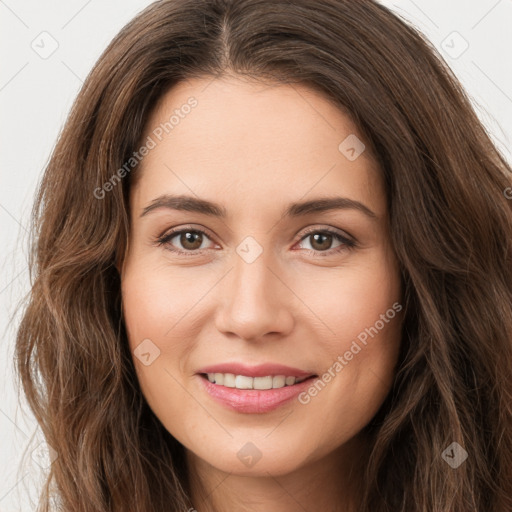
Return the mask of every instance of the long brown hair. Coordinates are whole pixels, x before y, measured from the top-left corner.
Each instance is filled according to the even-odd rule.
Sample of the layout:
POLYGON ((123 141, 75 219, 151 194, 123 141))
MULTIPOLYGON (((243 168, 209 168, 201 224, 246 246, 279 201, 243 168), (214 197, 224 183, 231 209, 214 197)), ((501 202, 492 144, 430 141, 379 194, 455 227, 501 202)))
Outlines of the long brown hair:
POLYGON ((372 442, 364 480, 363 512, 511 512, 512 503, 512 201, 507 199, 512 169, 489 138, 459 82, 431 44, 413 28, 376 1, 365 0, 159 0, 144 10, 115 37, 91 72, 77 98, 44 173, 33 210, 32 289, 16 339, 16 368, 26 397, 49 445, 58 453, 41 494, 40 511, 50 510, 51 495, 64 511, 82 512, 187 510, 190 504, 183 447, 165 430, 146 403, 137 382, 121 315, 120 277, 115 265, 125 252, 129 222, 128 192, 137 167, 113 183, 113 177, 138 149, 147 119, 158 99, 174 85, 191 77, 222 77, 226 72, 278 83, 303 83, 315 88, 351 117, 380 163, 386 187, 392 242, 400 263, 404 293, 404 319, 400 357, 394 385, 380 410, 366 428, 372 442), (469 457, 455 469, 446 460, 446 449, 460 444, 469 457))

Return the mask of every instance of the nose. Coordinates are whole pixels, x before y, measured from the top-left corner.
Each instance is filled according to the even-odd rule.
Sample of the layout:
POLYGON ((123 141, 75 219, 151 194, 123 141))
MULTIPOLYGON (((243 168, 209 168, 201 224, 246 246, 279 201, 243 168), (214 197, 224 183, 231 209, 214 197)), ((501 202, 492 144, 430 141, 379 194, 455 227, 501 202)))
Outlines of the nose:
POLYGON ((225 335, 235 336, 248 341, 258 341, 271 334, 285 336, 293 330, 294 320, 292 309, 295 297, 284 281, 283 276, 277 271, 270 268, 270 262, 265 250, 261 255, 250 264, 236 254, 234 267, 224 281, 221 295, 222 299, 216 313, 216 328, 225 335))

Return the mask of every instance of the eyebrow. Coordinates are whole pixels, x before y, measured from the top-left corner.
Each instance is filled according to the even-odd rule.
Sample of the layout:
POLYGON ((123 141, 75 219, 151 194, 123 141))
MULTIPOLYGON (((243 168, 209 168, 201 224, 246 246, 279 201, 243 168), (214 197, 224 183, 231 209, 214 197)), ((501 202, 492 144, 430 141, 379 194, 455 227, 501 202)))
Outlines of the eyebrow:
MULTIPOLYGON (((173 195, 165 194, 156 198, 147 206, 143 210, 140 217, 144 216, 155 210, 164 208, 182 211, 194 212, 213 217, 225 219, 227 216, 227 211, 223 206, 207 200, 185 195, 173 195)), ((295 202, 288 205, 283 214, 284 217, 299 217, 314 213, 318 213, 335 210, 353 209, 361 212, 372 219, 376 219, 377 215, 369 208, 361 202, 345 197, 327 197, 301 202, 295 202)))

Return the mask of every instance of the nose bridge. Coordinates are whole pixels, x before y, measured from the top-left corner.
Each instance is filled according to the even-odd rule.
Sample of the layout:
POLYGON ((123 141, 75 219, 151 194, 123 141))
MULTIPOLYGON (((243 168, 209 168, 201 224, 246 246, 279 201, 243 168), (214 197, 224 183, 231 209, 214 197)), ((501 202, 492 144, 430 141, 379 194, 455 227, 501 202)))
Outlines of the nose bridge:
POLYGON ((270 332, 282 332, 291 329, 292 316, 288 306, 290 302, 289 292, 281 281, 269 267, 273 267, 272 250, 266 249, 252 237, 246 237, 236 249, 237 253, 234 257, 234 266, 224 286, 226 299, 218 316, 218 327, 221 331, 234 333, 245 339, 256 339, 270 332))
POLYGON ((270 263, 269 260, 268 251, 255 256, 254 253, 256 249, 246 244, 241 244, 237 250, 233 272, 233 298, 237 297, 239 302, 247 300, 254 301, 268 297, 268 292, 273 286, 271 282, 276 278, 269 268, 270 263), (241 251, 246 251, 244 255, 240 255, 241 251))

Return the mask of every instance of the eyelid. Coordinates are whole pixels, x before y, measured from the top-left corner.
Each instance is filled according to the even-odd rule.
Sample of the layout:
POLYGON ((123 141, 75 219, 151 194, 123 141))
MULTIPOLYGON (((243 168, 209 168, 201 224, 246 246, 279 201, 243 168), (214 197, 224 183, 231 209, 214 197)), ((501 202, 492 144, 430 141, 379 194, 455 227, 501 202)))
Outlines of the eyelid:
POLYGON ((183 231, 194 231, 201 232, 205 234, 210 238, 214 238, 211 232, 206 228, 202 226, 200 227, 196 227, 192 224, 186 225, 181 226, 181 225, 172 228, 168 228, 162 232, 163 233, 156 238, 159 239, 166 238, 170 235, 175 235, 180 233, 183 231))
POLYGON ((325 225, 321 226, 316 225, 316 226, 309 227, 303 232, 301 237, 299 241, 303 240, 306 236, 313 233, 322 232, 326 232, 337 235, 354 243, 356 242, 354 237, 348 233, 340 229, 325 225))
MULTIPOLYGON (((157 245, 166 245, 168 241, 183 232, 196 232, 201 233, 204 235, 214 243, 213 237, 208 229, 203 227, 195 227, 192 225, 185 225, 174 228, 170 228, 165 231, 161 235, 157 237, 156 241, 157 245)), ((202 254, 206 249, 197 250, 193 251, 185 251, 181 249, 168 249, 174 252, 182 254, 193 255, 202 254)))
POLYGON ((335 256, 343 251, 352 250, 357 247, 357 242, 354 237, 337 228, 334 228, 330 226, 313 226, 308 228, 303 232, 301 237, 295 245, 296 245, 306 239, 312 234, 317 233, 326 233, 330 234, 340 242, 339 246, 323 251, 318 251, 311 249, 302 249, 308 254, 312 254, 315 256, 324 257, 335 256))

